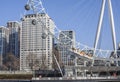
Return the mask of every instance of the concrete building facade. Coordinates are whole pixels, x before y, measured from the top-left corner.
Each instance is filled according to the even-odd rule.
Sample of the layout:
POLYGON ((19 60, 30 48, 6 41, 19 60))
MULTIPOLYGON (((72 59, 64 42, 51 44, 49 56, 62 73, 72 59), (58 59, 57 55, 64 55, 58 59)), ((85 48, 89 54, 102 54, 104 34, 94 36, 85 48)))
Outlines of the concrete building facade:
POLYGON ((55 26, 53 21, 52 20, 47 14, 41 13, 39 14, 29 14, 23 17, 22 20, 21 37, 20 42, 21 40, 20 47, 20 70, 26 70, 43 69, 52 69, 52 60, 53 62, 52 58, 53 42, 53 38, 50 33, 54 33, 54 26, 55 26))

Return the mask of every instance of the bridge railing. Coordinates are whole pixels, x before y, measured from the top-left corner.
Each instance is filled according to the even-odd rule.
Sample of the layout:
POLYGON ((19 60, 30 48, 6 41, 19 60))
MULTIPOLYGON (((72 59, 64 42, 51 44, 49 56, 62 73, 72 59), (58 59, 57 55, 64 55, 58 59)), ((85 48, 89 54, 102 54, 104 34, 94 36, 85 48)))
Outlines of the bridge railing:
POLYGON ((102 49, 98 49, 95 51, 95 53, 94 53, 94 49, 84 45, 79 45, 79 48, 72 47, 70 51, 74 52, 75 53, 81 56, 83 56, 90 59, 96 58, 95 59, 103 59, 104 60, 106 59, 107 60, 111 59, 111 60, 120 60, 120 50, 116 50, 116 54, 114 53, 114 50, 102 50, 102 49), (117 55, 117 58, 116 58, 116 55, 117 55), (95 55, 94 54, 95 54, 95 55), (94 56, 93 56, 94 55, 94 56))

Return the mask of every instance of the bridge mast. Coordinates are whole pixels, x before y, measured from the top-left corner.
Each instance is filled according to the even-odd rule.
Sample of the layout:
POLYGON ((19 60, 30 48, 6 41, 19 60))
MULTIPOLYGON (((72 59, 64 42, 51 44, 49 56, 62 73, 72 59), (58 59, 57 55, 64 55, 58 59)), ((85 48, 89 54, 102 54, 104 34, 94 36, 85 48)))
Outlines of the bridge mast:
POLYGON ((97 47, 100 35, 102 26, 104 13, 105 9, 106 0, 102 0, 102 4, 101 11, 99 19, 99 21, 97 29, 95 41, 94 46, 94 57, 95 55, 95 54, 97 47))
MULTIPOLYGON (((96 51, 99 39, 100 35, 103 22, 103 18, 105 9, 106 0, 102 0, 102 5, 101 10, 100 17, 97 30, 96 36, 94 44, 94 57, 96 52, 96 51)), ((116 49, 117 51, 116 46, 116 36, 115 31, 114 18, 112 8, 111 0, 107 0, 108 2, 109 13, 110 19, 111 29, 112 33, 112 37, 113 43, 114 53, 116 56, 117 59, 116 49)))
MULTIPOLYGON (((112 8, 111 0, 108 0, 108 4, 110 16, 110 22, 111 26, 112 36, 113 44, 114 52, 116 55, 116 49, 117 51, 116 44, 116 35, 115 31, 114 18, 112 8)), ((116 56, 117 58, 117 55, 116 56)))

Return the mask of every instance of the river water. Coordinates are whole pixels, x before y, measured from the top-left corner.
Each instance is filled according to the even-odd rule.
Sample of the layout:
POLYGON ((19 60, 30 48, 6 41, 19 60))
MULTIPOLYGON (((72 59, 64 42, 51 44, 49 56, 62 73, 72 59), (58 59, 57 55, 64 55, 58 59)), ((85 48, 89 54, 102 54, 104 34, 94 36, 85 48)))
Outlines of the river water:
POLYGON ((120 79, 114 80, 116 79, 110 80, 104 80, 106 79, 102 80, 96 80, 98 79, 94 80, 32 80, 34 81, 30 80, 0 80, 0 82, 120 82, 120 79))

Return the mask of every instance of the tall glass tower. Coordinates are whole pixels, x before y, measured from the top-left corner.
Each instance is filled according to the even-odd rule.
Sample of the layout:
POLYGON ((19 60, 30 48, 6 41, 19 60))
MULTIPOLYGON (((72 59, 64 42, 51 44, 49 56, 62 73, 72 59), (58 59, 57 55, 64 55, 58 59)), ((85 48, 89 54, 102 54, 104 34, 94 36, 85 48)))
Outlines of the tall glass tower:
POLYGON ((9 32, 8 28, 1 26, 0 29, 0 66, 2 66, 3 62, 3 58, 6 54, 8 52, 8 48, 9 36, 9 32))
POLYGON ((14 55, 19 58, 20 48, 20 32, 21 24, 19 22, 15 21, 10 21, 8 22, 7 23, 7 27, 9 30, 9 52, 10 52, 14 55))

